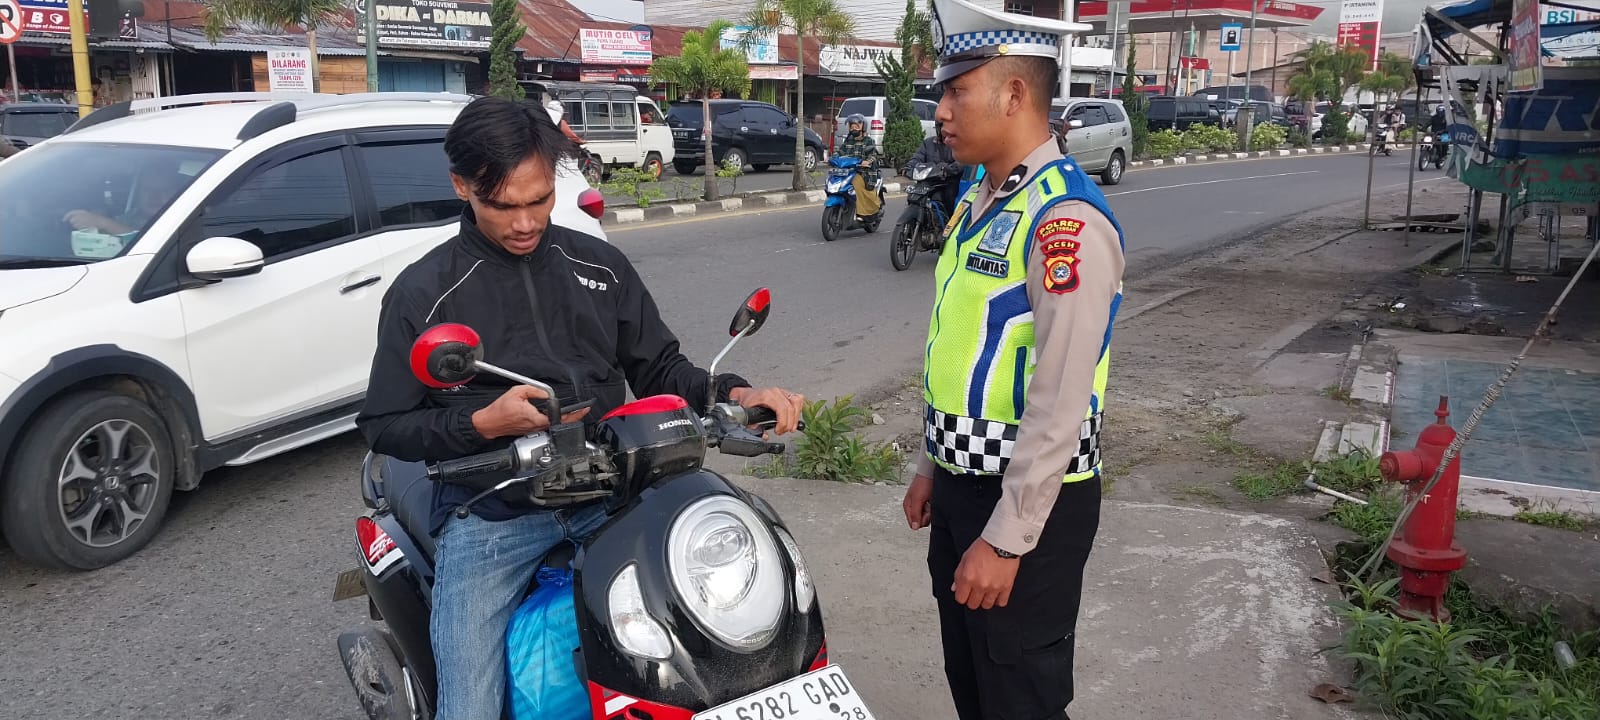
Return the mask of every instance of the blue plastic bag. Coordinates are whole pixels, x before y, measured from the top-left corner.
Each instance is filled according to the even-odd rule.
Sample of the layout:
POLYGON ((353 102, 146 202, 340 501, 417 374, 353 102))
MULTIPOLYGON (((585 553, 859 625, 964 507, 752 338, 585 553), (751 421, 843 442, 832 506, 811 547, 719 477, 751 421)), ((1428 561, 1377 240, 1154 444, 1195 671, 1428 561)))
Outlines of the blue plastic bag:
POLYGON ((589 720, 591 716, 590 704, 575 665, 574 652, 580 645, 579 632, 574 604, 573 579, 571 570, 542 567, 537 572, 538 588, 516 609, 508 626, 506 640, 510 720, 589 720))

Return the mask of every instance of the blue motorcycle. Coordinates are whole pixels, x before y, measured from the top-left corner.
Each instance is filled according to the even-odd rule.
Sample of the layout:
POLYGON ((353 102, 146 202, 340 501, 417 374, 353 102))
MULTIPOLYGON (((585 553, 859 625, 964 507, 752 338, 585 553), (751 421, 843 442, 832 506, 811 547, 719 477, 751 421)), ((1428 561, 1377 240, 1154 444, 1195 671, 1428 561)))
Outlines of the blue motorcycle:
POLYGON ((834 157, 829 159, 830 168, 825 187, 827 194, 821 226, 824 239, 831 242, 836 239, 842 231, 859 227, 870 233, 874 233, 881 223, 886 208, 886 193, 881 182, 877 188, 880 204, 876 214, 859 220, 855 212, 856 200, 854 180, 859 171, 860 159, 852 157, 834 157))

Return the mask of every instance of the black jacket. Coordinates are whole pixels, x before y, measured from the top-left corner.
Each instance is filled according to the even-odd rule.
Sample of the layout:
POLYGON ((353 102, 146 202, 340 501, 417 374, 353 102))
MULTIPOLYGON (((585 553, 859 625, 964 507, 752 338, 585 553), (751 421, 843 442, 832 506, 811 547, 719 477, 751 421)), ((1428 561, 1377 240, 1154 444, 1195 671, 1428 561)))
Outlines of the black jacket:
POLYGON ((936 138, 926 138, 919 148, 907 162, 903 170, 908 176, 910 170, 919 163, 935 164, 956 162, 952 150, 936 138))
MULTIPOLYGON (((593 397, 596 403, 584 420, 590 424, 625 401, 630 386, 639 398, 661 393, 678 395, 703 412, 709 374, 686 359, 637 272, 622 252, 599 238, 551 225, 534 251, 526 256, 511 255, 476 229, 470 207, 464 213, 459 233, 402 271, 384 297, 367 396, 356 422, 374 452, 406 461, 439 461, 508 446, 513 438, 485 440, 471 424, 472 413, 492 403, 513 383, 484 373, 462 387, 442 391, 426 388, 411 375, 408 352, 416 338, 427 328, 446 321, 468 325, 480 335, 486 362, 552 385, 564 406, 593 397)), ((431 530, 437 534, 451 508, 476 494, 462 485, 439 484, 435 487, 431 530)), ((489 521, 507 519, 529 512, 491 497, 474 506, 474 512, 489 521)), ((734 374, 718 375, 718 400, 748 383, 734 374)))

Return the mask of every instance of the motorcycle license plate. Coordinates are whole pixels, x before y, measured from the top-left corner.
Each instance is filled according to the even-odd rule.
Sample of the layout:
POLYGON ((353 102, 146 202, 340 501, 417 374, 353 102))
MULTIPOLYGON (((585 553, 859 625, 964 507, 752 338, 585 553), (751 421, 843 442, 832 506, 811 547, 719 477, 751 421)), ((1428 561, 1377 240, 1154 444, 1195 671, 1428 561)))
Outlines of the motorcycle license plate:
POLYGON ((802 675, 739 699, 694 715, 691 720, 875 720, 862 698, 838 665, 829 665, 821 669, 802 675))

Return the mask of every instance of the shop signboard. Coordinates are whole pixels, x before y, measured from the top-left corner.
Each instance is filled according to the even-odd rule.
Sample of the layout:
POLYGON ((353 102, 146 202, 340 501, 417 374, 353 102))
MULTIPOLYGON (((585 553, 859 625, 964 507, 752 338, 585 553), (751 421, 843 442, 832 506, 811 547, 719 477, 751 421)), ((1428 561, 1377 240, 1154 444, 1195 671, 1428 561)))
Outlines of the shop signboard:
MULTIPOLYGON (((747 64, 779 64, 777 32, 772 31, 758 36, 745 50, 747 64)), ((720 39, 720 48, 737 51, 740 43, 750 32, 750 26, 738 26, 725 29, 720 39)))
POLYGON ((1343 0, 1340 10, 1337 38, 1337 45, 1341 47, 1353 46, 1362 50, 1369 59, 1369 70, 1376 70, 1379 53, 1379 41, 1383 8, 1383 0, 1343 0))
POLYGON ((750 80, 796 80, 798 76, 798 67, 793 65, 753 65, 749 67, 750 80))
POLYGON ((819 66, 823 74, 849 76, 876 76, 880 74, 875 64, 875 60, 887 58, 891 52, 898 54, 898 48, 858 45, 822 45, 819 50, 819 66))
MULTIPOLYGON (((68 0, 17 0, 22 12, 23 22, 28 31, 48 34, 71 35, 68 10, 68 0)), ((138 36, 136 20, 124 17, 120 23, 119 38, 126 40, 136 40, 138 36)), ((87 3, 85 3, 85 28, 88 27, 87 3)))
POLYGON ((588 28, 580 28, 581 56, 583 63, 618 65, 651 65, 653 58, 649 33, 632 30, 619 30, 588 28))
POLYGON ((1224 52, 1238 52, 1242 46, 1243 25, 1239 23, 1226 23, 1221 25, 1221 29, 1219 34, 1220 42, 1219 49, 1224 52))
MULTIPOLYGON (((492 22, 490 15, 491 3, 459 0, 383 0, 375 3, 378 44, 382 46, 486 50, 491 46, 492 22)), ((357 42, 366 42, 365 0, 356 0, 357 42)))

